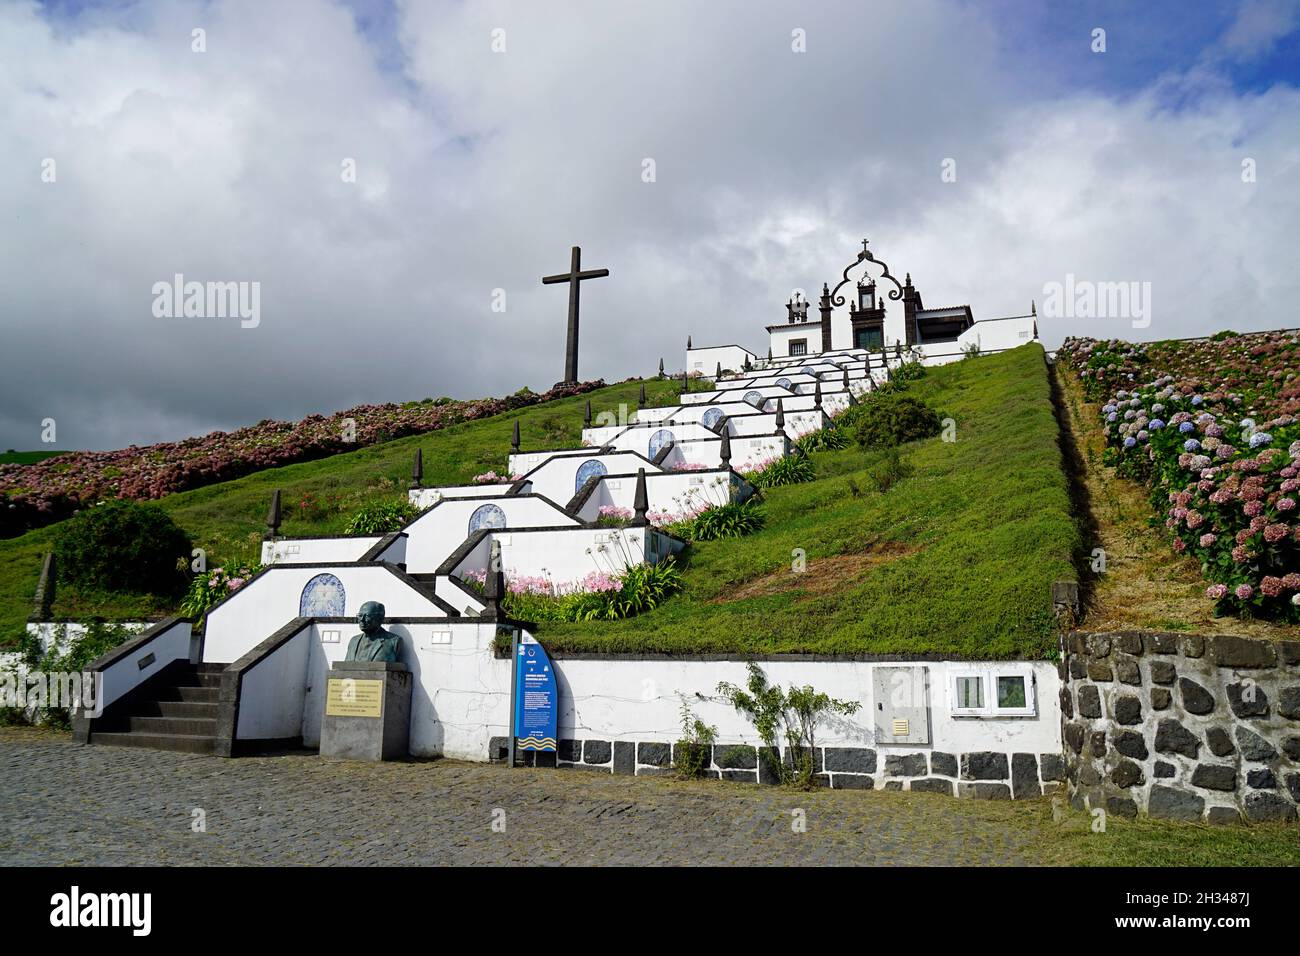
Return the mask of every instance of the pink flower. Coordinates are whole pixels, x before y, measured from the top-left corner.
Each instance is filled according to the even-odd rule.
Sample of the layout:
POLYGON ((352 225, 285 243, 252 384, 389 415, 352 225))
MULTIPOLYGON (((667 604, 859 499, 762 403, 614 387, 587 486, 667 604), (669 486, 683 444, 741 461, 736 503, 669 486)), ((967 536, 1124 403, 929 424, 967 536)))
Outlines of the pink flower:
POLYGON ((1262 502, 1258 501, 1248 501, 1243 504, 1243 512, 1248 516, 1253 517, 1261 514, 1264 507, 1262 502))
POLYGON ((1228 592, 1227 586, 1223 584, 1213 584, 1206 589, 1206 596, 1213 600, 1219 600, 1225 597, 1228 592))
POLYGON ((1234 593, 1237 598, 1244 601, 1250 599, 1253 594, 1253 588, 1248 584, 1241 584, 1235 588, 1234 593))
POLYGON ((1260 583, 1260 589, 1263 595, 1267 597, 1277 597, 1283 592, 1283 585, 1281 579, 1275 576, 1265 576, 1260 583))
POLYGON ((1217 535, 1212 533, 1208 533, 1201 535, 1199 542, 1201 547, 1209 547, 1217 541, 1217 535))
POLYGON ((1276 509, 1281 512, 1288 512, 1294 510, 1296 506, 1295 499, 1283 497, 1278 499, 1275 505, 1276 509))
POLYGON ((1275 543, 1282 540, 1288 536, 1290 530, 1288 526, 1284 524, 1271 524, 1264 528, 1264 538, 1267 543, 1275 543))

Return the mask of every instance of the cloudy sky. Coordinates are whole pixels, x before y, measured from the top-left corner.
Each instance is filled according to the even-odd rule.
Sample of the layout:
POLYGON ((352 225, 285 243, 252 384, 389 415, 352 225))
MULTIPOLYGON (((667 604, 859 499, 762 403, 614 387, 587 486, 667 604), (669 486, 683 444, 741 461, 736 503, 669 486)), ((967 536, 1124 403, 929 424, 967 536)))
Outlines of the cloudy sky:
POLYGON ((544 389, 562 376, 566 293, 538 279, 567 269, 570 245, 612 277, 584 283, 581 376, 612 379, 682 366, 685 341, 767 348, 762 325, 781 320, 789 291, 835 279, 866 237, 897 272, 910 271, 928 306, 970 302, 977 318, 1024 313, 1053 281, 1150 282, 1150 327, 1122 318, 1041 318, 1047 347, 1072 334, 1151 338, 1298 325, 1300 220, 1300 2, 997 3, 917 2, 425 2, 242 0, 83 3, 0 0, 0 448, 39 448, 42 419, 56 419, 58 448, 113 448, 382 401, 544 389), (259 282, 261 321, 156 315, 154 286, 180 273, 188 281, 259 282))

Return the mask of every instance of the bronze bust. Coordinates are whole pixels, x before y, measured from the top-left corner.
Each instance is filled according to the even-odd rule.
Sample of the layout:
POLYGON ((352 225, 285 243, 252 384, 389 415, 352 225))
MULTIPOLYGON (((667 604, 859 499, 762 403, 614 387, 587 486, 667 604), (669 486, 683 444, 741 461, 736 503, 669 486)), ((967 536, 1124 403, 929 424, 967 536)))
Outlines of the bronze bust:
POLYGON ((401 637, 383 628, 385 617, 385 608, 380 602, 368 601, 361 606, 357 615, 357 622, 362 632, 351 639, 347 651, 345 661, 388 662, 398 662, 401 645, 401 637))

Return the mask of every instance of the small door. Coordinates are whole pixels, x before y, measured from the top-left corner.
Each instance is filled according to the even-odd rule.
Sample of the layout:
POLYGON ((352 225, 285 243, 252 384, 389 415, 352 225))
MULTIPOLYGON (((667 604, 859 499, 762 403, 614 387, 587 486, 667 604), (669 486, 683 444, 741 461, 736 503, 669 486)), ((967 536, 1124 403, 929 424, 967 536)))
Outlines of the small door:
POLYGON ((928 666, 878 666, 873 668, 873 686, 872 703, 874 715, 875 740, 877 744, 930 744, 930 738, 928 666))

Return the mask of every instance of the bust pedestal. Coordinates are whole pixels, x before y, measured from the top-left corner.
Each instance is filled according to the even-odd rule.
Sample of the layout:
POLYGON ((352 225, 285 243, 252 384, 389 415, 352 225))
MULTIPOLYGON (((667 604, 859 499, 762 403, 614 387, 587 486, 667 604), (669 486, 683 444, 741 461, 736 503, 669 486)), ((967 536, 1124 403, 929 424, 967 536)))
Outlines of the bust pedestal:
POLYGON ((412 677, 407 664, 390 662, 337 661, 328 672, 320 745, 320 756, 332 758, 373 761, 405 758, 409 753, 409 732, 412 677))

